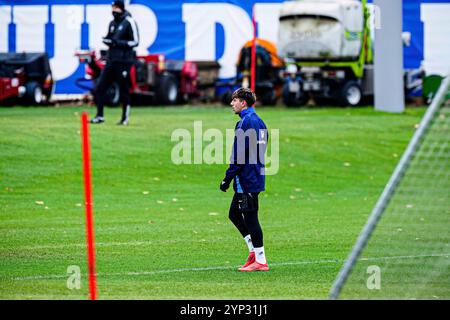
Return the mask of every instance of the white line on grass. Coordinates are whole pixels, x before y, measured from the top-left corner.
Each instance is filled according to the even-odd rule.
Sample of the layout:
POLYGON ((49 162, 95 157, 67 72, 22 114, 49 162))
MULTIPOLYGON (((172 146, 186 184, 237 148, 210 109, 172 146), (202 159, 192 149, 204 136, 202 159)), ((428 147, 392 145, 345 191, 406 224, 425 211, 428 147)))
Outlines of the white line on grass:
MULTIPOLYGON (((146 246, 160 244, 181 243, 179 242, 187 243, 185 242, 202 243, 206 241, 203 239, 197 239, 195 240, 171 240, 149 241, 139 241, 117 242, 103 242, 95 243, 96 248, 97 247, 124 246, 133 246, 131 247, 146 246)), ((17 247, 13 250, 27 250, 56 249, 79 248, 85 248, 87 243, 72 243, 70 244, 43 245, 27 246, 17 247)), ((208 240, 209 243, 214 241, 208 240)), ((218 241, 221 239, 215 239, 218 241)))
MULTIPOLYGON (((97 273, 97 277, 120 276, 143 276, 170 273, 187 272, 204 271, 236 269, 241 266, 218 266, 214 267, 205 267, 187 268, 173 269, 149 271, 137 272, 106 273, 97 273)), ((360 261, 394 260, 397 259, 413 259, 418 258, 441 257, 450 257, 450 253, 446 253, 444 254, 426 254, 422 255, 400 256, 373 257, 369 258, 361 258, 360 261)), ((324 259, 320 260, 309 260, 285 262, 280 262, 270 263, 270 266, 279 266, 300 265, 311 264, 344 263, 346 260, 332 259, 324 259)), ((39 276, 17 277, 12 280, 22 281, 27 280, 38 280, 67 278, 69 275, 37 275, 39 276)))

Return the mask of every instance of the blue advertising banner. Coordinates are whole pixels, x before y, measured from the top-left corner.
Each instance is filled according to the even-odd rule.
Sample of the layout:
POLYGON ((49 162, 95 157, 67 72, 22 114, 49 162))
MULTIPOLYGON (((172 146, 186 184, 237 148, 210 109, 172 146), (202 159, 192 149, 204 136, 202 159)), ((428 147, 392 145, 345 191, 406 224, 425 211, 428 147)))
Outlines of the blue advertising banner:
MULTIPOLYGON (((235 65, 240 48, 252 37, 252 6, 255 5, 258 36, 276 43, 278 34, 278 11, 281 0, 236 1, 204 0, 199 1, 179 0, 162 1, 150 0, 133 0, 127 2, 127 9, 133 16, 139 27, 140 41, 137 53, 164 53, 168 59, 203 61, 217 60, 221 66, 220 77, 226 79, 235 76, 235 65)), ((74 55, 77 49, 106 49, 101 38, 106 35, 108 24, 111 20, 111 0, 0 0, 0 52, 29 52, 44 51, 48 53, 56 84, 55 93, 79 93, 83 91, 75 86, 75 79, 83 76, 84 70, 74 55)), ((450 48, 448 36, 444 38, 438 30, 450 31, 450 24, 443 16, 450 16, 450 0, 404 0, 404 31, 410 33, 410 45, 405 47, 404 56, 404 68, 419 68, 424 58, 432 70, 442 68, 440 59, 450 48)))

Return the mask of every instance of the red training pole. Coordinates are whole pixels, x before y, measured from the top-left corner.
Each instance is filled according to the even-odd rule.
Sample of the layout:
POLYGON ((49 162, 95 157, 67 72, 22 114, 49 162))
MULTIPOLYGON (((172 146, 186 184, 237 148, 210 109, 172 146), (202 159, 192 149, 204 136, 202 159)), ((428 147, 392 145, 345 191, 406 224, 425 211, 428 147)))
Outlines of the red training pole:
POLYGON ((86 221, 87 246, 88 254, 88 266, 89 284, 90 300, 96 300, 97 296, 96 289, 95 255, 94 237, 93 218, 93 211, 92 190, 91 177, 90 154, 89 134, 88 117, 87 113, 83 112, 81 119, 82 125, 82 145, 84 177, 85 197, 86 221))
POLYGON ((251 89, 254 93, 255 92, 255 88, 256 68, 256 36, 257 32, 256 28, 255 11, 255 7, 253 4, 252 11, 252 17, 253 31, 253 35, 251 53, 251 89))

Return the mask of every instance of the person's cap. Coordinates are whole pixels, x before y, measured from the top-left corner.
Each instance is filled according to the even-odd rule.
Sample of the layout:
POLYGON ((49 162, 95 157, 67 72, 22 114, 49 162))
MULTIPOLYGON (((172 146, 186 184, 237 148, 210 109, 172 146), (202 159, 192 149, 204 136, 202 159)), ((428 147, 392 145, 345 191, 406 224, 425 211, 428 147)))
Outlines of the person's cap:
POLYGON ((112 6, 114 6, 119 7, 123 12, 125 9, 125 4, 123 0, 115 0, 112 2, 112 6))

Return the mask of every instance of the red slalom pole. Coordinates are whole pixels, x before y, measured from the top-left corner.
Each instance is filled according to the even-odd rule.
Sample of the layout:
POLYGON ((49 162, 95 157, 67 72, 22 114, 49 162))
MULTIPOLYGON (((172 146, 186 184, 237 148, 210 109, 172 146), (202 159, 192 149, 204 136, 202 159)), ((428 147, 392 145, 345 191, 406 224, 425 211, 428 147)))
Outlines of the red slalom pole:
POLYGON ((84 177, 85 196, 86 226, 88 261, 89 290, 90 294, 90 300, 96 300, 97 296, 96 287, 95 256, 94 236, 93 219, 93 212, 92 189, 91 176, 90 153, 89 133, 88 116, 86 112, 83 112, 81 119, 82 125, 82 145, 84 177))
POLYGON ((257 32, 256 28, 255 9, 255 5, 253 5, 252 10, 252 15, 253 35, 251 53, 251 89, 254 93, 255 92, 255 88, 256 68, 256 40, 257 32))

